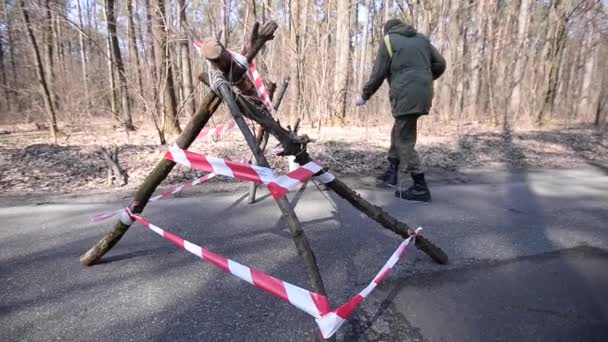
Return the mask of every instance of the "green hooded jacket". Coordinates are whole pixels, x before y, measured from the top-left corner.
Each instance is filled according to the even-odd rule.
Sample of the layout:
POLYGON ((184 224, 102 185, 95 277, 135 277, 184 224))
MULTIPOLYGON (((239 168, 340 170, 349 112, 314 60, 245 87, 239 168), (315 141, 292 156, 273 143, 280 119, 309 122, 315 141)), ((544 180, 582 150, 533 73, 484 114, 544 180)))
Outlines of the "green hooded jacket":
POLYGON ((386 78, 390 87, 390 99, 392 111, 394 117, 413 114, 428 114, 432 105, 433 91, 433 80, 439 78, 446 68, 445 60, 425 35, 419 33, 411 26, 402 23, 392 27, 388 31, 392 53, 391 57, 383 40, 380 46, 370 79, 363 87, 362 98, 367 101, 380 87, 386 78))

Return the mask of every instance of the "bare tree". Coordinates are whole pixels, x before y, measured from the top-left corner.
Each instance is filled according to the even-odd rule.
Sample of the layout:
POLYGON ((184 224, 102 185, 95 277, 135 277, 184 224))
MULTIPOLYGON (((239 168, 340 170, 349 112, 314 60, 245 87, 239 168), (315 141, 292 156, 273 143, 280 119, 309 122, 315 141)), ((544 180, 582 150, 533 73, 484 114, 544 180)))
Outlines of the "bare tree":
POLYGON ((163 132, 170 134, 179 134, 181 131, 177 114, 177 102, 174 85, 171 59, 170 58, 170 49, 167 43, 167 34, 165 22, 166 18, 165 5, 164 0, 154 0, 153 6, 150 10, 153 14, 153 25, 152 25, 154 45, 154 52, 156 64, 156 71, 158 80, 161 85, 162 97, 159 93, 159 99, 161 100, 164 113, 163 120, 163 132))
POLYGON ((57 142, 57 135, 59 131, 57 123, 56 114, 54 105, 46 78, 42 58, 40 52, 38 43, 33 31, 29 13, 26 7, 25 0, 19 0, 19 4, 26 31, 30 41, 31 51, 34 57, 34 61, 36 73, 38 80, 40 91, 44 101, 49 127, 50 134, 55 143, 57 142))
POLYGON ((349 0, 337 0, 337 23, 335 45, 336 57, 334 71, 335 73, 333 90, 335 102, 334 116, 344 123, 346 119, 346 102, 348 85, 348 81, 350 69, 350 34, 351 8, 349 0))
POLYGON ((128 30, 129 52, 129 58, 134 67, 138 86, 138 90, 139 94, 142 99, 144 98, 144 88, 142 79, 140 59, 137 44, 137 37, 134 20, 133 5, 131 0, 128 0, 126 4, 127 8, 128 24, 128 30))
MULTIPOLYGON (((13 39, 13 26, 12 21, 8 14, 9 10, 6 0, 2 0, 2 6, 4 14, 4 22, 7 41, 12 76, 10 88, 16 87, 17 81, 17 73, 15 55, 15 51, 13 39)), ((14 102, 16 105, 16 109, 19 110, 20 108, 19 102, 16 96, 16 92, 12 90, 9 92, 11 96, 7 98, 8 103, 14 102)), ((8 84, 5 86, 9 86, 8 84)))
POLYGON ((543 52, 545 63, 543 84, 541 89, 542 93, 542 102, 536 118, 536 123, 541 126, 548 116, 553 110, 558 87, 562 54, 565 46, 566 32, 568 17, 565 10, 566 4, 569 0, 552 0, 550 7, 546 40, 543 52))
POLYGON ((524 81, 524 76, 525 66, 529 58, 528 53, 526 53, 528 45, 528 33, 530 21, 531 5, 531 0, 522 0, 520 6, 518 18, 518 24, 516 44, 517 47, 516 51, 520 51, 522 53, 515 54, 515 65, 513 73, 513 87, 510 104, 510 110, 512 117, 518 114, 520 110, 522 99, 522 85, 524 81))
POLYGON ((110 47, 113 57, 113 65, 116 69, 116 73, 118 74, 119 87, 120 91, 122 115, 122 123, 127 130, 134 130, 131 114, 127 81, 123 62, 117 35, 115 14, 114 13, 115 9, 114 0, 105 0, 107 30, 110 47))
POLYGON ((300 1, 289 1, 289 44, 291 48, 291 63, 289 63, 289 75, 291 82, 289 115, 292 122, 298 117, 301 109, 301 97, 300 64, 299 60, 300 50, 302 46, 300 43, 300 24, 301 20, 300 9, 301 4, 300 1))
POLYGON ((80 1, 76 1, 77 5, 78 17, 80 30, 79 35, 80 61, 82 70, 83 86, 84 91, 86 99, 87 107, 87 111, 90 111, 91 107, 91 101, 88 84, 88 77, 87 56, 85 42, 85 37, 83 21, 83 16, 80 1))
POLYGON ((182 90, 187 103, 186 107, 189 115, 190 116, 194 115, 196 107, 194 99, 192 95, 193 91, 193 83, 192 79, 191 64, 188 35, 185 33, 187 29, 187 21, 186 8, 187 6, 185 0, 179 0, 179 24, 183 34, 180 43, 181 64, 182 84, 182 90))
MULTIPOLYGON (((0 74, 4 95, 5 93, 4 99, 6 108, 9 112, 11 110, 10 97, 10 93, 5 64, 4 48, 1 36, 0 39, 0 74)), ((0 110, 2 109, 0 106, 0 110)))
POLYGON ((53 24, 53 15, 52 17, 53 10, 51 7, 51 0, 45 0, 45 27, 44 34, 46 38, 45 41, 45 57, 44 62, 46 66, 44 69, 46 73, 47 82, 48 82, 50 94, 54 109, 59 109, 59 100, 55 90, 56 77, 55 72, 54 53, 53 49, 55 44, 53 24))

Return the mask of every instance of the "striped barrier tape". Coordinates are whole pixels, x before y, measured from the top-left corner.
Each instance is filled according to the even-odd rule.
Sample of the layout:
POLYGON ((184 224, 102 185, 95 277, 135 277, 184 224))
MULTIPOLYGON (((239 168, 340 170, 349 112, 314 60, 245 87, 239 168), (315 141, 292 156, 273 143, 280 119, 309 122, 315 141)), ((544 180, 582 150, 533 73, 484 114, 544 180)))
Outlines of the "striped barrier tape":
POLYGON ((274 114, 275 112, 274 108, 270 99, 270 97, 265 87, 264 82, 253 62, 250 62, 248 68, 248 75, 251 80, 254 84, 256 92, 259 97, 263 102, 266 108, 268 109, 269 113, 274 114))
MULTIPOLYGON (((173 189, 151 198, 148 202, 153 202, 171 197, 176 194, 186 189, 192 188, 192 187, 202 183, 216 176, 214 173, 210 173, 195 179, 191 181, 185 183, 173 189)), ((93 222, 100 222, 108 219, 122 212, 125 209, 118 209, 120 210, 109 211, 97 214, 92 217, 90 221, 93 222)))
POLYGON ((291 304, 312 316, 316 318, 320 318, 329 311, 329 305, 327 297, 307 290, 287 282, 278 279, 252 268, 250 268, 220 255, 214 253, 207 249, 194 244, 159 227, 140 217, 128 212, 132 220, 140 223, 165 239, 195 255, 207 262, 226 272, 231 274, 259 288, 264 291, 281 299, 291 304))
POLYGON ((247 75, 254 85, 257 95, 261 99, 265 106, 271 114, 275 113, 268 91, 265 87, 263 79, 260 75, 256 67, 254 62, 248 62, 247 58, 240 54, 230 50, 228 50, 236 61, 240 64, 247 69, 247 75))
POLYGON ((240 54, 230 50, 228 50, 231 54, 236 62, 242 66, 247 69, 247 75, 254 85, 257 95, 261 99, 265 106, 271 114, 275 113, 269 94, 265 87, 264 82, 257 69, 253 62, 248 62, 247 58, 240 54))
MULTIPOLYGON (((341 306, 331 312, 327 297, 307 290, 248 267, 196 245, 156 226, 144 219, 131 213, 127 207, 120 211, 120 221, 126 225, 131 225, 135 220, 160 236, 215 266, 291 304, 314 317, 323 337, 327 339, 334 335, 337 331, 371 292, 384 280, 414 239, 415 235, 403 241, 367 287, 341 306)), ((218 174, 244 180, 266 184, 276 200, 311 178, 316 173, 322 170, 318 164, 311 162, 283 176, 275 177, 271 169, 252 165, 237 163, 218 158, 208 157, 181 149, 174 144, 166 154, 165 158, 186 166, 211 172, 207 175, 152 198, 150 202, 169 197, 187 188, 205 181, 218 174)), ((259 75, 252 62, 249 69, 258 94, 270 111, 274 112, 267 93, 259 75)), ((218 135, 235 127, 232 121, 232 127, 221 126, 199 135, 199 139, 204 139, 214 129, 218 135)), ((332 174, 325 172, 317 177, 321 182, 328 183, 336 179, 332 174)), ((113 212, 109 217, 107 213, 97 214, 95 218, 103 219, 113 216, 119 212, 113 212)), ((417 228, 416 235, 418 235, 421 228, 417 228)))
MULTIPOLYGON (((168 198, 184 190, 202 183, 218 175, 213 172, 183 184, 173 189, 151 198, 148 202, 153 202, 159 200, 168 198)), ((93 216, 90 221, 95 223, 104 221, 115 216, 120 213, 123 209, 112 211, 110 211, 99 213, 93 216)), ((291 184, 296 188, 299 184, 293 181, 291 178, 301 178, 301 183, 307 181, 310 177, 307 178, 306 171, 300 171, 289 177, 282 176, 281 181, 291 184)), ((276 192, 271 192, 277 198, 285 194, 289 191, 279 186, 272 185, 272 189, 276 192)), ((316 177, 323 182, 327 183, 333 180, 334 176, 326 172, 316 177)), ((278 147, 264 151, 264 155, 268 156, 277 152, 282 147, 278 147)), ((314 165, 307 166, 312 169, 310 172, 316 173, 314 165)), ((247 159, 243 158, 241 164, 247 164, 247 159)), ((290 190, 294 190, 291 187, 290 190)))
MULTIPOLYGON (((159 227, 142 218, 131 213, 127 208, 121 214, 121 222, 128 225, 136 221, 172 243, 220 269, 237 277, 257 287, 266 292, 287 302, 314 317, 323 338, 327 339, 333 336, 364 300, 387 276, 412 242, 416 239, 414 235, 403 241, 376 275, 368 286, 344 304, 334 310, 330 310, 330 304, 326 296, 307 290, 231 260, 190 242, 159 227)), ((416 235, 420 233, 421 228, 416 229, 416 235)))
MULTIPOLYGON (((314 174, 323 169, 315 162, 310 162, 291 172, 286 175, 276 177, 270 168, 230 161, 221 158, 209 157, 182 149, 173 144, 165 155, 166 159, 171 160, 179 164, 196 169, 211 172, 220 175, 247 181, 251 181, 260 184, 266 184, 275 199, 280 198, 288 192, 295 189, 300 185, 312 178, 314 174)), ((327 180, 328 175, 323 178, 318 178, 322 181, 327 180)))
POLYGON ((214 136, 220 137, 222 135, 235 128, 236 126, 236 122, 232 120, 231 120, 220 126, 213 128, 207 128, 202 130, 197 137, 198 140, 207 140, 209 137, 214 136))
POLYGON ((376 275, 367 287, 361 291, 347 302, 336 309, 324 315, 320 318, 316 318, 316 322, 321 332, 322 337, 326 339, 334 335, 337 331, 354 312, 357 308, 364 300, 387 276, 412 242, 415 242, 415 236, 420 234, 422 228, 420 227, 415 230, 415 235, 409 237, 403 241, 376 275))
POLYGON ((216 176, 214 173, 210 173, 191 181, 183 184, 173 189, 151 198, 148 202, 153 202, 159 200, 168 198, 186 189, 192 188, 194 186, 202 183, 216 176))
MULTIPOLYGON (((240 54, 230 50, 228 50, 231 54, 236 62, 240 64, 247 69, 247 75, 255 86, 256 92, 259 97, 272 115, 275 111, 263 81, 253 62, 248 62, 247 58, 240 54)), ((196 50, 200 56, 203 56, 201 49, 202 47, 202 42, 198 41, 194 41, 193 44, 196 50)))

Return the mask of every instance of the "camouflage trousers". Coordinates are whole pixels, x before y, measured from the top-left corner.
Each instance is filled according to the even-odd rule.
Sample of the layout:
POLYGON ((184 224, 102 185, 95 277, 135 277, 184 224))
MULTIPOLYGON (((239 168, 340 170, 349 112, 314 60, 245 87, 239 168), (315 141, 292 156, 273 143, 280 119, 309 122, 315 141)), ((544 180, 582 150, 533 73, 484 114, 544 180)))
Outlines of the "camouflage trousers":
POLYGON ((395 121, 391 133, 391 144, 388 153, 388 157, 400 160, 400 168, 403 173, 420 173, 424 172, 420 160, 419 156, 415 148, 417 137, 417 121, 420 115, 407 115, 395 118, 395 121))

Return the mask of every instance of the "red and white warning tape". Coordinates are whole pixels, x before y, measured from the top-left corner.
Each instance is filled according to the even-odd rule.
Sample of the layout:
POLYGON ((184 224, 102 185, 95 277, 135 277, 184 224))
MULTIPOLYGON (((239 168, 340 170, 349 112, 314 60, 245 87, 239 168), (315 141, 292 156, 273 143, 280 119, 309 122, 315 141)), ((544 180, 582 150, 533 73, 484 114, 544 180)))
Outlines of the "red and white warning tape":
POLYGON ((186 250, 213 265, 259 288, 264 291, 277 297, 291 304, 316 318, 320 318, 329 311, 329 305, 327 297, 304 289, 300 287, 278 279, 252 268, 246 266, 210 251, 162 229, 152 224, 148 221, 138 216, 128 213, 131 219, 138 222, 179 247, 186 250))
MULTIPOLYGON (((126 225, 131 225, 135 220, 179 247, 186 250, 213 265, 297 307, 315 318, 323 338, 331 338, 363 301, 388 275, 415 237, 410 237, 403 241, 368 286, 346 303, 334 310, 330 310, 329 302, 326 296, 315 293, 281 280, 221 256, 170 233, 131 213, 129 208, 120 210, 120 221, 126 225)), ((186 166, 207 171, 211 173, 150 199, 150 202, 169 197, 185 189, 201 183, 217 175, 221 175, 266 184, 276 200, 308 180, 323 169, 316 163, 311 162, 283 176, 276 177, 269 168, 233 162, 218 158, 209 157, 184 150, 173 144, 164 158, 186 166)), ((261 78, 252 62, 249 69, 259 95, 271 113, 273 109, 261 78)), ((327 171, 316 177, 325 184, 334 180, 334 176, 327 171)), ((94 220, 102 220, 115 215, 117 212, 97 214, 94 220)), ((234 127, 234 121, 231 127, 225 125, 214 129, 218 135, 234 127)), ((212 129, 198 135, 202 139, 206 138, 212 129)), ((421 230, 417 228, 416 235, 421 230)))
MULTIPOLYGON (((205 249, 150 223, 146 220, 133 214, 126 208, 121 214, 121 220, 124 224, 129 225, 136 221, 153 231, 165 239, 195 255, 213 265, 257 287, 266 292, 287 302, 314 317, 324 339, 332 337, 336 332, 353 313, 363 301, 388 275, 410 244, 414 241, 415 237, 410 237, 403 241, 367 287, 360 292, 347 302, 334 310, 330 310, 329 300, 326 296, 310 291, 263 273, 205 249)), ((416 235, 420 232, 421 228, 417 228, 416 235)))
MULTIPOLYGON (((270 169, 247 164, 247 158, 243 158, 242 163, 237 163, 225 161, 231 165, 236 165, 245 170, 249 168, 254 170, 254 172, 248 172, 253 176, 254 173, 259 176, 259 180, 253 180, 259 183, 269 184, 269 188, 272 194, 275 198, 279 198, 308 180, 316 173, 320 171, 320 167, 315 163, 308 163, 301 168, 289 173, 285 176, 275 177, 270 169), (259 174, 268 175, 262 178, 259 174)), ((168 198, 184 190, 204 182, 218 175, 212 171, 210 173, 194 180, 183 184, 173 189, 151 198, 148 202, 153 202, 159 200, 168 198)), ((123 209, 104 212, 95 215, 91 218, 90 222, 100 222, 108 219, 120 213, 123 209)), ((332 174, 325 172, 316 178, 325 183, 331 182, 334 178, 332 174)), ((226 173, 222 173, 222 175, 240 179, 251 180, 246 178, 240 177, 241 173, 226 173)), ((264 151, 264 155, 270 155, 275 153, 282 148, 280 147, 264 151)), ((202 156, 206 159, 213 161, 217 161, 214 165, 221 165, 223 159, 207 157, 202 156)), ((212 168, 197 168, 207 171, 212 170, 212 168)), ((196 168, 192 165, 181 163, 182 164, 196 168)), ((197 155, 190 152, 187 153, 197 155)))
MULTIPOLYGON (((270 113, 274 113, 274 108, 271 101, 268 93, 264 85, 263 79, 262 79, 253 62, 248 62, 246 57, 233 51, 228 50, 232 55, 237 62, 247 69, 247 74, 255 86, 256 92, 267 108, 270 113)), ((201 49, 202 47, 202 42, 198 41, 194 41, 193 43, 197 52, 202 56, 203 56, 201 49)))
MULTIPOLYGON (((322 337, 326 339, 332 336, 344 323, 364 300, 387 276, 404 253, 410 244, 415 240, 415 235, 414 237, 410 237, 403 241, 376 275, 367 287, 353 297, 347 302, 336 309, 324 315, 320 318, 316 318, 316 322, 321 332, 322 337)), ((416 231, 416 235, 420 234, 422 228, 418 228, 416 231)))
MULTIPOLYGON (((214 173, 225 176, 253 182, 267 184, 270 191, 275 199, 279 198, 308 180, 316 173, 323 169, 315 162, 310 162, 291 172, 284 176, 276 177, 270 168, 234 162, 219 158, 209 157, 182 149, 173 144, 165 155, 165 158, 185 166, 214 173)), ((322 181, 325 179, 318 178, 322 181)))
POLYGON ((212 136, 220 137, 222 135, 226 133, 236 127, 236 122, 232 120, 231 120, 220 126, 213 128, 207 128, 202 130, 197 137, 198 140, 205 140, 212 136))
POLYGON ((148 202, 153 202, 159 200, 171 197, 176 194, 186 189, 192 188, 194 186, 202 183, 216 176, 214 173, 210 173, 191 181, 183 184, 173 189, 151 198, 148 202))
POLYGON ((257 93, 259 97, 263 102, 266 107, 271 114, 274 114, 275 111, 271 101, 268 93, 265 87, 264 82, 253 62, 250 62, 248 69, 248 75, 251 80, 254 84, 257 93))
MULTIPOLYGON (((192 188, 192 187, 202 183, 216 176, 214 173, 210 173, 183 184, 173 189, 151 198, 148 202, 152 202, 171 197, 176 194, 186 189, 192 188)), ((90 221, 93 222, 100 222, 110 218, 120 213, 125 209, 118 209, 120 210, 109 211, 97 214, 92 217, 90 221)))

